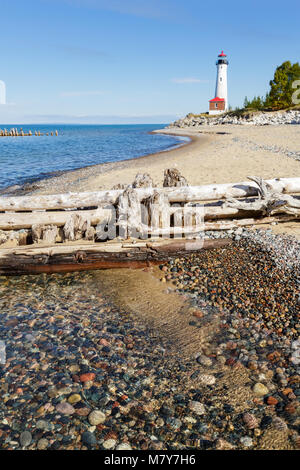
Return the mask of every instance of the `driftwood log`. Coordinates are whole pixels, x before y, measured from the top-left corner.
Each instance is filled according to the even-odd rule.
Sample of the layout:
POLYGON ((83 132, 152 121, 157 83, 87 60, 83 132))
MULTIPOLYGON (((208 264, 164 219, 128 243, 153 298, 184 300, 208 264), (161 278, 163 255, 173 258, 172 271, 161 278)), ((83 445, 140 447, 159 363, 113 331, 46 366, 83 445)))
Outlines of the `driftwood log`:
POLYGON ((259 198, 253 202, 243 202, 229 198, 225 203, 225 207, 235 208, 238 210, 249 210, 266 216, 278 213, 294 214, 296 216, 300 216, 300 199, 287 194, 284 194, 273 189, 274 188, 260 177, 248 177, 258 185, 259 198))
POLYGON ((153 187, 153 182, 149 174, 138 174, 132 185, 128 185, 123 189, 107 191, 83 193, 74 193, 46 196, 0 197, 0 243, 1 249, 28 243, 28 249, 36 244, 53 245, 64 242, 72 242, 80 244, 82 241, 101 242, 118 238, 125 240, 131 238, 144 240, 155 237, 171 238, 175 237, 199 238, 199 233, 210 230, 225 230, 257 224, 275 223, 294 220, 300 217, 300 178, 280 178, 266 181, 258 177, 250 177, 250 183, 241 183, 188 187, 185 179, 177 169, 167 169, 164 174, 164 188, 153 187))
MULTIPOLYGON (((24 211, 45 210, 49 209, 53 210, 87 208, 95 208, 109 204, 115 205, 123 190, 120 189, 116 190, 100 191, 94 192, 72 193, 53 195, 24 196, 12 197, 0 197, 0 211, 24 211)), ((167 195, 170 203, 185 203, 223 200, 231 198, 237 198, 254 197, 259 195, 259 190, 256 184, 245 182, 236 183, 216 184, 211 185, 170 188, 155 188, 151 187, 145 188, 137 188, 136 191, 141 201, 154 194, 157 190, 167 195)), ((275 191, 284 194, 300 194, 300 178, 279 178, 264 181, 275 191)))
POLYGON ((179 187, 188 186, 188 184, 186 178, 181 175, 178 169, 174 168, 170 168, 172 169, 166 169, 164 172, 164 176, 163 187, 179 187))
POLYGON ((187 240, 172 241, 168 240, 140 242, 134 243, 124 243, 110 242, 98 245, 94 244, 69 245, 63 244, 47 247, 34 247, 7 249, 0 250, 0 275, 6 275, 78 271, 94 269, 121 268, 119 267, 132 268, 138 268, 150 266, 153 264, 158 264, 173 257, 185 256, 192 252, 196 252, 200 250, 221 248, 231 243, 230 239, 223 239, 221 240, 199 240, 185 241, 187 240))

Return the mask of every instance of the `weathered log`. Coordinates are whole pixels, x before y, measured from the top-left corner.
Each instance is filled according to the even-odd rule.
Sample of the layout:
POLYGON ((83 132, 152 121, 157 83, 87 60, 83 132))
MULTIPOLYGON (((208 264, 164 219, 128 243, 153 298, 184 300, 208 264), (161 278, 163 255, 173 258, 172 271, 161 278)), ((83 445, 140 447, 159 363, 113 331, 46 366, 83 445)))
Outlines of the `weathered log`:
POLYGON ((0 230, 0 249, 2 249, 8 246, 13 247, 11 246, 16 246, 27 245, 29 237, 29 232, 28 230, 16 231, 4 231, 0 230))
POLYGON ((136 190, 132 188, 128 187, 120 196, 118 200, 117 207, 117 224, 119 228, 119 233, 120 237, 125 239, 129 237, 144 238, 144 233, 147 232, 147 228, 142 223, 142 206, 138 197, 136 190))
POLYGON ((153 230, 149 230, 149 234, 153 237, 162 236, 167 237, 179 235, 177 236, 181 237, 183 235, 190 235, 198 236, 201 232, 210 231, 215 231, 230 230, 241 227, 246 226, 265 224, 280 223, 293 221, 296 217, 292 215, 277 215, 277 216, 250 218, 239 219, 229 220, 220 220, 216 222, 205 222, 201 224, 198 230, 194 225, 190 226, 176 227, 172 227, 165 229, 160 228, 153 230))
POLYGON ((105 246, 85 245, 70 246, 66 245, 57 245, 43 248, 39 247, 23 249, 8 249, 0 250, 0 274, 13 275, 17 274, 61 272, 111 268, 130 267, 139 268, 160 263, 174 257, 185 256, 191 253, 206 249, 213 249, 223 247, 231 243, 231 239, 224 239, 220 240, 203 240, 205 241, 193 240, 190 241, 182 240, 154 242, 148 241, 138 245, 132 244, 132 247, 128 247, 128 243, 124 248, 121 243, 106 243, 105 246))
POLYGON ((99 208, 94 210, 80 211, 50 211, 25 213, 23 212, 12 212, 0 213, 0 230, 16 230, 24 228, 31 228, 32 225, 38 224, 44 225, 49 224, 55 225, 62 228, 66 223, 70 216, 70 215, 78 213, 90 220, 92 226, 94 226, 100 223, 108 223, 113 215, 113 208, 99 208))
POLYGON ((138 173, 136 176, 134 181, 132 185, 133 188, 146 188, 153 187, 153 181, 151 177, 148 173, 142 174, 138 173))
MULTIPOLYGON (((53 195, 22 196, 14 197, 0 197, 0 211, 22 211, 52 209, 66 209, 90 207, 96 207, 108 204, 116 204, 117 200, 124 190, 118 190, 102 191, 94 192, 72 193, 53 195)), ((172 188, 139 188, 135 189, 140 201, 149 197, 156 191, 162 192, 168 196, 170 203, 209 201, 231 198, 238 198, 258 196, 259 192, 257 186, 248 182, 243 182, 239 183, 215 184, 203 186, 196 186, 172 188)), ((300 178, 279 178, 265 181, 271 185, 274 191, 281 192, 285 194, 295 194, 300 193, 300 178)))
POLYGON ((58 235, 58 230, 57 226, 53 225, 34 224, 32 227, 32 237, 33 243, 37 243, 54 244, 58 235))
MULTIPOLYGON (((166 227, 167 221, 171 221, 171 225, 179 227, 192 224, 188 222, 188 219, 198 217, 198 221, 195 225, 201 225, 202 221, 248 218, 257 216, 257 208, 253 208, 251 200, 249 201, 234 201, 231 203, 211 203, 195 207, 186 205, 182 207, 174 206, 170 206, 167 212, 166 206, 164 211, 158 210, 163 218, 163 226, 166 227)), ((64 227, 71 214, 76 214, 76 211, 50 211, 52 212, 12 213, 6 213, 0 214, 0 230, 11 231, 11 230, 30 229, 32 225, 55 225, 58 227, 64 227)), ((107 224, 114 232, 108 234, 108 238, 113 238, 117 235, 114 223, 116 219, 116 210, 113 206, 89 211, 77 211, 89 220, 90 220, 91 228, 97 226, 97 232, 100 236, 107 224)), ((141 222, 145 225, 151 224, 151 217, 148 218, 147 210, 150 210, 150 202, 153 195, 140 207, 141 215, 141 222)), ((145 234, 149 232, 139 223, 139 232, 145 234)), ((300 203, 299 199, 293 198, 293 204, 295 205, 300 203)), ((281 212, 287 212, 292 215, 292 207, 289 206, 289 211, 281 210, 281 212)), ((160 198, 166 197, 162 192, 160 198)), ((124 214, 124 220, 129 219, 124 214)), ((72 239, 72 237, 68 236, 67 239, 72 239)), ((297 211, 294 216, 297 217, 297 211)), ((280 212, 279 207, 277 212, 280 212)))
POLYGON ((86 233, 88 233, 88 237, 90 237, 92 232, 90 230, 91 226, 91 222, 89 217, 82 210, 77 213, 70 214, 63 228, 64 238, 67 241, 79 240, 86 237, 86 233))
POLYGON ((272 186, 270 185, 260 177, 249 177, 249 179, 255 182, 258 187, 259 198, 253 202, 243 202, 230 198, 225 203, 225 207, 235 208, 239 210, 249 210, 261 213, 263 215, 270 215, 283 212, 296 215, 294 217, 300 216, 300 200, 295 197, 293 197, 274 190, 272 186))
POLYGON ((164 174, 163 187, 183 187, 183 186, 187 187, 188 183, 185 177, 181 175, 181 174, 178 169, 175 168, 165 169, 164 174))
POLYGON ((145 205, 146 209, 148 213, 148 225, 150 230, 154 230, 160 228, 158 227, 166 228, 170 226, 170 207, 169 203, 168 198, 166 194, 156 191, 150 197, 143 201, 145 205))

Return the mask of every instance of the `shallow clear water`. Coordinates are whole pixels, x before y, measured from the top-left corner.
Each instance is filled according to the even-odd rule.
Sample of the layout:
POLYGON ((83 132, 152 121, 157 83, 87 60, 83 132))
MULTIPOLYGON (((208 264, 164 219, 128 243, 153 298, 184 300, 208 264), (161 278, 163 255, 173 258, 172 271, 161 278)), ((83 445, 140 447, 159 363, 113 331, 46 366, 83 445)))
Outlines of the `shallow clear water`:
MULTIPOLYGON (((47 176, 51 173, 66 170, 74 169, 96 164, 130 159, 164 150, 181 142, 187 138, 162 135, 149 134, 152 130, 163 128, 163 124, 143 125, 32 125, 21 126, 26 134, 29 130, 45 133, 58 130, 59 136, 6 137, 0 139, 0 188, 2 188, 47 176)), ((16 127, 20 130, 20 126, 1 125, 0 129, 16 127)))

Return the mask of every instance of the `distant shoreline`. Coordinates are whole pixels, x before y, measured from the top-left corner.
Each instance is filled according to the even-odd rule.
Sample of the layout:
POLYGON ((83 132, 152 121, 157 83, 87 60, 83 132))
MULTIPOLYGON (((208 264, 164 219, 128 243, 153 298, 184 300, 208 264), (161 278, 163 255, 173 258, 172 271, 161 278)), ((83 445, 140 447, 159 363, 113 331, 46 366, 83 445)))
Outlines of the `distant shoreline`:
POLYGON ((170 166, 168 162, 175 156, 180 159, 185 152, 187 148, 194 152, 208 139, 201 134, 194 135, 189 132, 178 132, 164 128, 148 132, 152 134, 172 135, 175 137, 185 137, 189 140, 177 143, 166 149, 157 152, 128 159, 103 163, 81 167, 77 169, 63 170, 50 174, 46 177, 32 179, 28 182, 21 185, 18 188, 11 186, 0 191, 0 195, 12 196, 16 196, 36 194, 48 194, 94 190, 109 189, 116 184, 130 184, 138 172, 140 167, 146 167, 146 171, 142 170, 144 172, 149 172, 153 164, 159 162, 166 168, 170 166), (110 179, 108 185, 102 186, 94 186, 92 179, 102 177, 110 179), (127 171, 134 173, 134 176, 127 182, 118 174, 127 171))
MULTIPOLYGON (((50 180, 62 177, 71 173, 74 174, 90 169, 106 166, 108 168, 111 166, 134 161, 153 156, 162 153, 166 153, 178 149, 191 143, 194 138, 186 134, 186 136, 174 133, 168 135, 176 137, 186 137, 188 140, 175 143, 164 149, 157 152, 147 154, 122 160, 95 164, 80 167, 72 169, 58 170, 35 177, 30 177, 20 184, 11 185, 0 189, 0 196, 14 196, 32 194, 30 193, 36 192, 37 186, 43 186, 50 180)), ((160 131, 164 130, 164 128, 148 132, 148 134, 160 134, 160 131)), ((166 133, 161 132, 162 136, 166 133)))

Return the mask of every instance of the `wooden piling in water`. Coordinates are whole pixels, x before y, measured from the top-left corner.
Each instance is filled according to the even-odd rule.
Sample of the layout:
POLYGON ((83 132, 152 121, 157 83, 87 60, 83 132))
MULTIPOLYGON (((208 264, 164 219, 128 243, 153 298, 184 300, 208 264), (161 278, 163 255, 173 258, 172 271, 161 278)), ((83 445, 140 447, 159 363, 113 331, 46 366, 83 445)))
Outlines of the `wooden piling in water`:
MULTIPOLYGON (((5 129, 0 129, 0 137, 17 137, 22 136, 20 137, 28 136, 32 136, 33 133, 30 129, 26 134, 21 127, 19 131, 17 128, 12 128, 8 131, 5 127, 5 129)), ((40 131, 34 131, 34 135, 37 136, 50 136, 48 135, 55 136, 53 135, 58 136, 58 132, 56 129, 55 134, 53 131, 46 133, 45 134, 40 131)))

